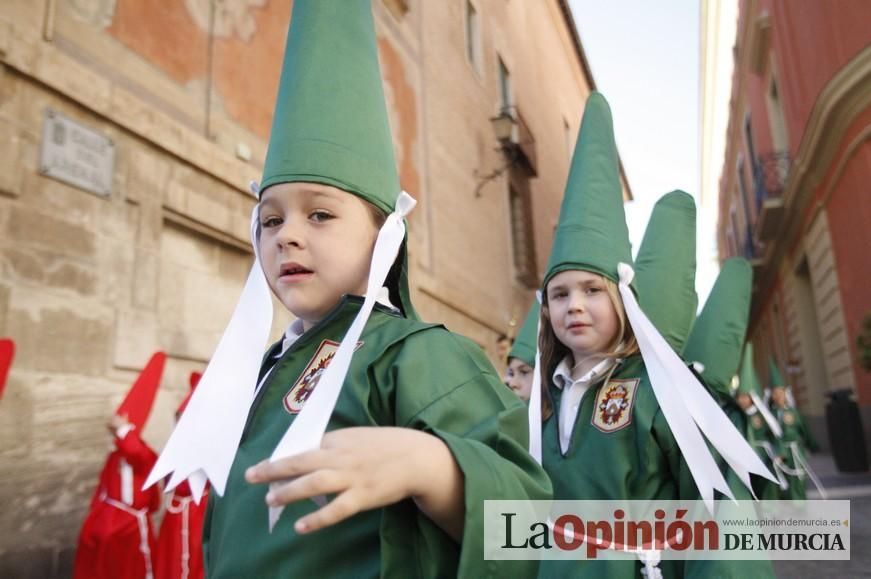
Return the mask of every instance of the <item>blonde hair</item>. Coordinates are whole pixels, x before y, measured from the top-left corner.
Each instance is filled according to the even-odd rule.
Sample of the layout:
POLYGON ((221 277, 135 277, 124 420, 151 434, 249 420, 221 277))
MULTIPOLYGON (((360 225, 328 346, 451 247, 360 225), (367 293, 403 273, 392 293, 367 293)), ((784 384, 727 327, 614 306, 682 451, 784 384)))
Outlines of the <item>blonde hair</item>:
MULTIPOLYGON (((542 294, 541 315, 541 329, 539 338, 540 364, 542 391, 542 416, 545 420, 553 413, 553 406, 547 386, 552 379, 552 375, 560 361, 570 354, 571 350, 561 342, 554 333, 549 314, 547 293, 545 290, 542 294)), ((596 274, 602 280, 607 294, 617 315, 619 324, 618 329, 612 341, 601 355, 610 358, 626 358, 639 352, 637 341, 631 326, 628 322, 617 284, 606 277, 596 274)))

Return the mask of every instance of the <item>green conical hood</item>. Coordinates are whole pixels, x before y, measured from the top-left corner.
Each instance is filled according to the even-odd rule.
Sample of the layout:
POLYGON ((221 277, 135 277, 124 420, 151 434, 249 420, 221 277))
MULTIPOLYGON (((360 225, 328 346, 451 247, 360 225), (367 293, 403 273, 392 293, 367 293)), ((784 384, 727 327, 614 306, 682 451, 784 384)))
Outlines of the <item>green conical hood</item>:
POLYGON ((753 355, 753 347, 751 342, 747 342, 746 346, 744 350, 744 355, 740 369, 738 393, 743 393, 747 394, 756 393, 758 396, 762 394, 758 378, 754 368, 753 355))
POLYGON ((537 333, 540 309, 540 305, 536 299, 534 299, 524 323, 519 332, 508 355, 509 358, 517 358, 530 366, 534 367, 537 347, 537 333))
POLYGON ((287 182, 315 182, 334 186, 357 195, 388 213, 392 212, 400 189, 383 91, 370 0, 295 0, 293 9, 268 149, 261 185, 261 192, 271 185, 287 182))
MULTIPOLYGON (((292 182, 312 182, 333 186, 356 195, 388 214, 393 212, 400 189, 381 76, 370 0, 295 0, 288 35, 267 155, 260 187, 261 194, 271 185, 292 182)), ((399 256, 400 266, 395 269, 388 284, 392 300, 397 301, 407 317, 417 318, 411 302, 407 276, 407 256, 404 244, 399 256)))
POLYGON ((748 323, 752 286, 752 267, 744 258, 731 258, 724 263, 707 300, 693 327, 683 352, 683 358, 689 362, 699 362, 705 367, 701 374, 706 384, 722 396, 729 395, 731 378, 735 374, 741 360, 741 354, 748 323))
POLYGON ((769 357, 768 363, 769 367, 769 388, 782 387, 786 387, 786 383, 784 381, 777 365, 773 357, 769 357))
POLYGON ((587 100, 562 204, 558 223, 543 286, 556 274, 562 271, 578 269, 594 272, 618 282, 617 263, 632 264, 631 251, 624 211, 617 150, 614 138, 612 118, 608 103, 600 93, 594 91, 587 100))
POLYGON ((682 191, 674 191, 665 195, 655 204, 635 262, 636 281, 640 306, 657 329, 676 351, 680 352, 686 341, 696 316, 698 298, 695 289, 696 255, 696 206, 692 196, 682 191))

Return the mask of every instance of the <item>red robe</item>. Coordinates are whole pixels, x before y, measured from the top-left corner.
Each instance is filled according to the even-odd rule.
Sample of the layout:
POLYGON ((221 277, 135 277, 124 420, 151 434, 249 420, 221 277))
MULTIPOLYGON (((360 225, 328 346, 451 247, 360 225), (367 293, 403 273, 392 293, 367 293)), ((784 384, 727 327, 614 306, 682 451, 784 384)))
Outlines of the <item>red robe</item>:
POLYGON ((203 579, 204 573, 202 551, 202 531, 208 497, 208 489, 204 494, 198 506, 193 500, 188 482, 184 481, 175 488, 172 494, 167 497, 165 514, 160 529, 155 558, 155 579, 203 579))
POLYGON ((145 491, 140 490, 157 459, 157 455, 145 444, 134 430, 130 430, 123 438, 115 438, 116 449, 109 456, 101 474, 99 484, 91 502, 91 507, 81 530, 74 566, 74 579, 149 579, 153 577, 152 559, 155 543, 151 514, 160 508, 160 490, 155 486, 145 491))

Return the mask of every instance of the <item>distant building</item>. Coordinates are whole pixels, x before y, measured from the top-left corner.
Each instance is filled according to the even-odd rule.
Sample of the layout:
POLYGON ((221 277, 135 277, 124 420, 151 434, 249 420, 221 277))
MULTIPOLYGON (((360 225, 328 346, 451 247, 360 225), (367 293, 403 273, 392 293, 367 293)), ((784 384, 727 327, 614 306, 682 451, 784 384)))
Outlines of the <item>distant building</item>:
POLYGON ((720 180, 718 238, 720 258, 743 255, 754 264, 754 289, 750 335, 755 343, 759 373, 767 378, 767 357, 773 355, 822 444, 827 444, 824 422, 825 393, 846 388, 856 393, 864 419, 866 441, 871 431, 871 375, 858 364, 857 339, 863 318, 871 313, 871 93, 871 4, 863 0, 823 1, 741 0, 726 152, 720 180))

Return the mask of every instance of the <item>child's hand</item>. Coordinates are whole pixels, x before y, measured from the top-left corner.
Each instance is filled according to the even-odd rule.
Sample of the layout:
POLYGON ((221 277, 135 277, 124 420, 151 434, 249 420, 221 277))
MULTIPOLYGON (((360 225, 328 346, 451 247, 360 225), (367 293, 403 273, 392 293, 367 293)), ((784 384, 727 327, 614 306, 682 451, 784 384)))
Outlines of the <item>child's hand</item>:
POLYGON ((320 449, 271 463, 267 460, 247 469, 246 478, 250 483, 267 483, 291 480, 266 494, 267 503, 272 506, 284 505, 300 500, 328 494, 337 494, 335 499, 320 509, 298 520, 294 525, 298 533, 310 532, 338 523, 359 512, 389 505, 412 496, 422 511, 455 538, 461 537, 464 514, 463 491, 463 477, 447 446, 437 437, 417 430, 393 427, 359 427, 331 431, 325 435, 320 449))
POLYGON ((126 414, 124 415, 113 415, 107 424, 107 428, 109 429, 110 433, 114 434, 120 429, 130 423, 129 422, 126 414))

